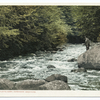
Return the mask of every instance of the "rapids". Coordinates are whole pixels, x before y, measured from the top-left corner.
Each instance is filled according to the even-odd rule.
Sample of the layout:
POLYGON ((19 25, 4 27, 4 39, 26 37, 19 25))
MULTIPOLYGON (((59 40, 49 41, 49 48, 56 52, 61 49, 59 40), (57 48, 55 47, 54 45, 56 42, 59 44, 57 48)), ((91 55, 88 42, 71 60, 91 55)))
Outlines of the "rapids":
POLYGON ((4 78, 8 79, 12 81, 17 81, 29 79, 44 79, 49 76, 53 74, 60 74, 64 75, 68 77, 68 83, 71 88, 71 90, 100 90, 100 71, 93 70, 89 70, 86 72, 82 72, 74 73, 76 72, 71 72, 72 69, 78 68, 77 62, 70 62, 66 61, 72 58, 76 58, 76 60, 78 56, 86 51, 86 47, 81 44, 70 44, 64 47, 63 51, 57 51, 56 53, 46 52, 39 51, 35 53, 37 54, 31 54, 24 56, 20 56, 9 60, 4 61, 0 61, 0 78, 4 78), (57 68, 47 68, 48 65, 53 65, 57 68))

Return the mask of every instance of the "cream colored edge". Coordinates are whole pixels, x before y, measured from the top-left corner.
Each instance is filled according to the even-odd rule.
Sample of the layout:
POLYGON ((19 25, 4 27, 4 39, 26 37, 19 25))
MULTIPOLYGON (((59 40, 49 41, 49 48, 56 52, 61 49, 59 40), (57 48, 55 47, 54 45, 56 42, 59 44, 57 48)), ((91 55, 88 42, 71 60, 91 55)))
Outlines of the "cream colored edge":
MULTIPOLYGON (((55 90, 44 90, 40 91, 39 89, 39 91, 35 90, 0 90, 0 97, 100 97, 100 91, 89 91, 91 90, 87 91, 83 91, 77 90, 74 91, 70 90, 72 91, 62 90, 57 91, 55 90)), ((58 5, 67 6, 65 5, 70 6, 76 5, 83 6, 81 5, 88 6, 100 6, 100 3, 83 3, 79 2, 81 3, 73 3, 75 4, 71 3, 48 3, 50 4, 46 3, 0 3, 0 6, 11 5, 15 5, 19 6, 21 5, 25 6, 26 5, 31 5, 29 6, 34 5, 46 5, 44 6, 48 5, 46 6, 51 5, 58 5)))

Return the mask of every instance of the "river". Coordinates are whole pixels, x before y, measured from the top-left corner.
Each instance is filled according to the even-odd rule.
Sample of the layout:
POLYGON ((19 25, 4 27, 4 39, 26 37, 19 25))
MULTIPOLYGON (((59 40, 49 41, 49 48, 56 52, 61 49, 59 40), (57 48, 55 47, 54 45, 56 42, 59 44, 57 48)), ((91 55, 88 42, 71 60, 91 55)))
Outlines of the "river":
POLYGON ((71 90, 100 90, 100 71, 92 70, 87 70, 87 72, 82 72, 74 73, 76 72, 71 72, 72 69, 78 68, 77 62, 68 62, 67 60, 72 58, 76 58, 76 60, 78 56, 86 51, 86 47, 81 44, 69 44, 62 50, 64 51, 57 51, 56 53, 46 52, 39 51, 35 54, 30 54, 25 56, 21 56, 11 59, 7 61, 0 61, 0 78, 4 78, 8 79, 12 81, 17 81, 29 79, 44 79, 49 76, 53 74, 59 74, 64 75, 68 77, 68 83, 71 88, 71 90), (46 67, 49 65, 53 65, 57 68, 53 68, 51 69, 46 67))

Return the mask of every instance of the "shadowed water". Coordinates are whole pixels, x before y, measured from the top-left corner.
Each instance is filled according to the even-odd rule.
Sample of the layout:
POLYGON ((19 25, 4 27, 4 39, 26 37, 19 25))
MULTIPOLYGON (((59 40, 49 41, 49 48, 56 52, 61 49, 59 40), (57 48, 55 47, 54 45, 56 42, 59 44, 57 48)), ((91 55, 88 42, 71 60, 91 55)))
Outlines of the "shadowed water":
POLYGON ((64 75, 68 77, 68 83, 71 88, 71 90, 100 90, 100 71, 90 70, 89 70, 86 72, 79 72, 77 73, 71 72, 72 69, 77 68, 77 62, 68 62, 67 60, 72 58, 76 58, 76 60, 78 56, 84 52, 85 52, 85 46, 82 46, 82 44, 78 44, 72 45, 74 44, 70 44, 64 48, 63 51, 57 51, 56 53, 46 52, 42 52, 40 51, 35 54, 37 55, 32 54, 25 56, 20 56, 16 58, 6 61, 0 61, 0 78, 6 78, 13 81, 17 81, 29 79, 44 79, 49 76, 53 74, 60 74, 64 75), (47 66, 49 65, 53 65, 57 68, 48 69, 47 66))

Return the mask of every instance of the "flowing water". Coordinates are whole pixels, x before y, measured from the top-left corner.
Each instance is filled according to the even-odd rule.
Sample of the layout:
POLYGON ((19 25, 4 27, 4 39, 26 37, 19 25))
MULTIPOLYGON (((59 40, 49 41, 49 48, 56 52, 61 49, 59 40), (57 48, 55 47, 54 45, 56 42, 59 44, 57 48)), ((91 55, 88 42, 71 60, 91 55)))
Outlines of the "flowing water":
POLYGON ((16 81, 30 79, 44 79, 53 74, 59 74, 64 75, 68 77, 68 83, 71 88, 71 90, 100 90, 100 71, 93 70, 89 70, 86 72, 82 72, 74 73, 76 72, 71 72, 72 69, 78 68, 77 62, 69 62, 66 60, 73 58, 77 58, 81 54, 86 51, 85 46, 82 46, 82 44, 70 44, 64 48, 63 51, 57 51, 56 53, 46 52, 39 51, 35 54, 36 55, 32 54, 25 56, 20 56, 13 59, 11 59, 7 61, 0 61, 0 78, 4 78, 8 79, 12 81, 16 81), (47 68, 48 65, 53 65, 57 68, 47 68))

